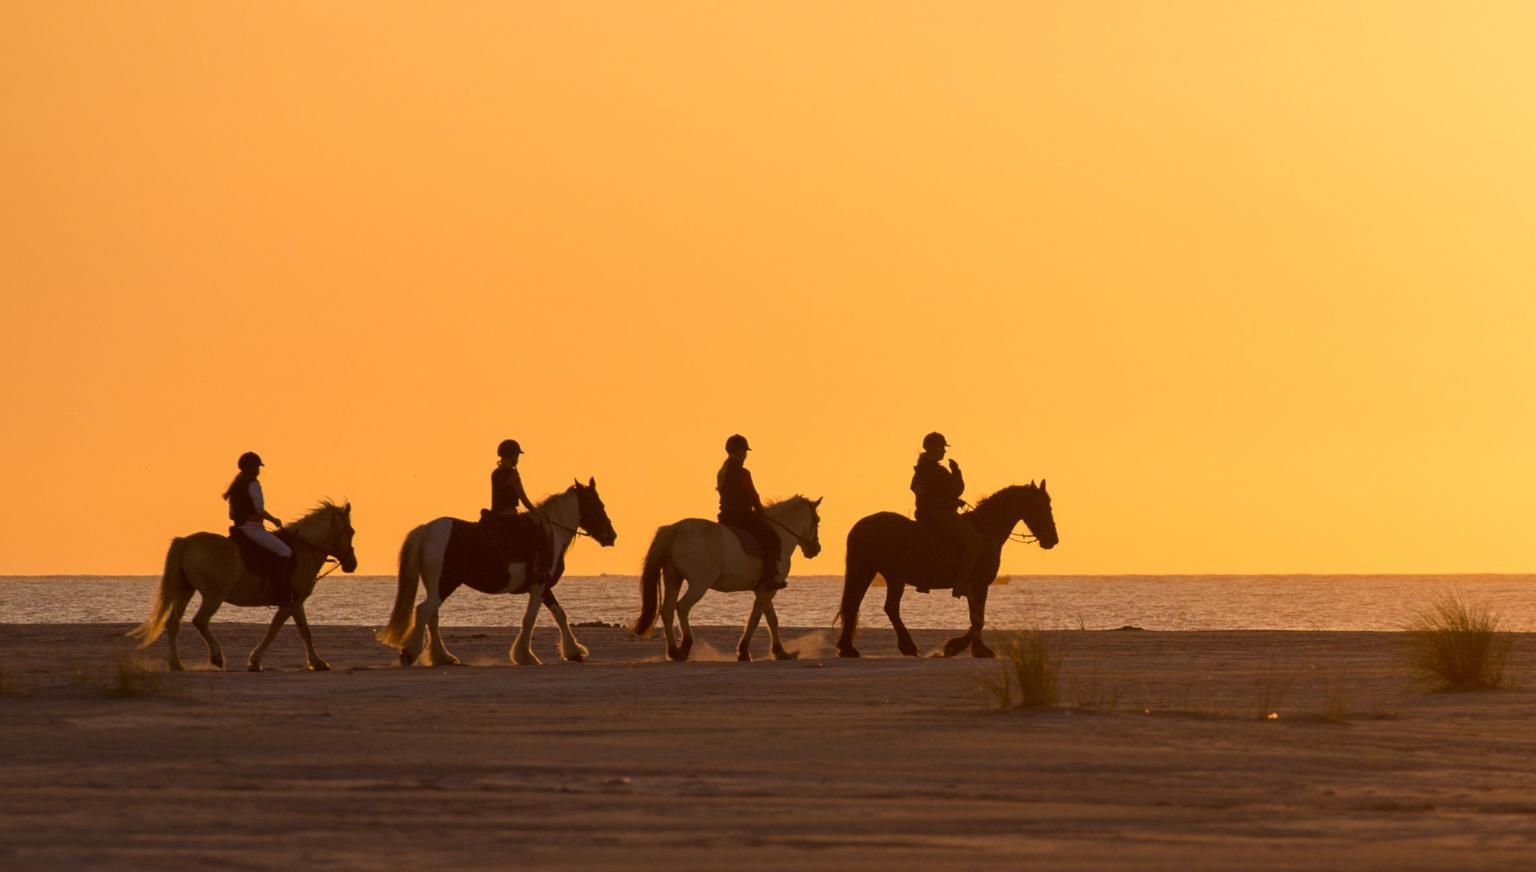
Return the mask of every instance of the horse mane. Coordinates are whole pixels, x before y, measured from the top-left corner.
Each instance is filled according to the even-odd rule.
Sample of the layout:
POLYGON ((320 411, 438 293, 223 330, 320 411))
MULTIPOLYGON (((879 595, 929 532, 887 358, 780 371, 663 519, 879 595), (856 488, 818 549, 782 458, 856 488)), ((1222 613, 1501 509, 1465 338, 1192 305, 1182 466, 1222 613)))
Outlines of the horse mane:
POLYGON ((778 505, 788 503, 797 500, 809 501, 809 499, 798 493, 788 498, 782 499, 774 499, 764 503, 764 510, 772 508, 778 505))
POLYGON ((341 511, 344 507, 327 498, 323 498, 308 513, 285 528, 295 536, 313 545, 318 543, 310 542, 306 535, 322 518, 327 516, 331 513, 341 511))
POLYGON ((1011 485, 1003 488, 979 500, 973 508, 972 513, 980 512, 1007 497, 1012 497, 1016 492, 1038 490, 1037 486, 1033 484, 1027 485, 1011 485))

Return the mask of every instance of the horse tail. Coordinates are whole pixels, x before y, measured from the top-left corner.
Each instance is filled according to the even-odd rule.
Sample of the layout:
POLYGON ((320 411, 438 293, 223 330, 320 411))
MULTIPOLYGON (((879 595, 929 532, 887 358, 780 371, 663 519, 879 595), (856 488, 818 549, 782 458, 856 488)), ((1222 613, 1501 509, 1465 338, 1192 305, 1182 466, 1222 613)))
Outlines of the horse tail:
POLYGON ((142 623, 125 634, 139 640, 139 649, 150 645, 163 633, 177 597, 185 582, 182 564, 188 539, 175 537, 168 548, 160 585, 148 618, 142 623))
POLYGON ((410 532, 403 542, 399 556, 397 592, 388 624, 374 634, 378 641, 397 649, 401 648, 411 629, 414 610, 414 602, 421 575, 421 548, 428 529, 428 525, 421 525, 410 532))
POLYGON ((641 611, 631 626, 632 633, 641 636, 647 636, 653 627, 658 611, 658 603, 664 565, 670 556, 670 551, 676 531, 675 525, 668 525, 658 529, 647 552, 640 580, 641 611))

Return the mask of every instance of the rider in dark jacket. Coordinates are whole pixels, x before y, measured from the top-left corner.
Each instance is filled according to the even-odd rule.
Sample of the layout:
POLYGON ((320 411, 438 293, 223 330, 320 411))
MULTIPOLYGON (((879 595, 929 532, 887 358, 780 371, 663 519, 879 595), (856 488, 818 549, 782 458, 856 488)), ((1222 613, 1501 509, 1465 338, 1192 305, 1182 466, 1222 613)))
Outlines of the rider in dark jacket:
POLYGON ((498 446, 499 463, 491 475, 491 508, 484 519, 503 557, 509 564, 511 555, 532 551, 528 566, 529 579, 537 583, 547 584, 550 570, 547 543, 541 530, 525 522, 519 523, 520 506, 531 512, 536 510, 527 495, 517 467, 522 450, 517 440, 505 439, 498 446))
POLYGON ((761 546, 763 553, 763 574, 757 586, 759 590, 781 589, 787 586, 779 574, 781 541, 768 520, 763 516, 763 507, 750 473, 744 466, 747 452, 751 450, 745 437, 738 434, 730 436, 725 445, 728 456, 717 474, 717 488, 720 498, 719 522, 723 524, 742 529, 751 535, 761 546))
POLYGON ((924 452, 918 458, 910 486, 916 497, 916 519, 918 524, 946 535, 960 545, 961 553, 953 583, 952 596, 959 597, 967 595, 972 581, 970 575, 983 546, 981 536, 972 525, 957 515, 965 485, 959 465, 951 459, 946 470, 941 464, 948 444, 942 434, 935 432, 927 435, 923 442, 924 452))

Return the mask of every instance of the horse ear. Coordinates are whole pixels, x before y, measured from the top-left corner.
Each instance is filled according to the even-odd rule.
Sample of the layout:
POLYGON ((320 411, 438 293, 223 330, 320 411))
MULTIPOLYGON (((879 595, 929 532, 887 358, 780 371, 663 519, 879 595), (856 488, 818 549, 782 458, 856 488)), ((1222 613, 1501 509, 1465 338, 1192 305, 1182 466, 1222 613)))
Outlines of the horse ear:
POLYGON ((1040 490, 1045 493, 1046 490, 1046 480, 1041 478, 1040 485, 1040 490))
POLYGON ((592 489, 596 489, 595 480, 595 475, 589 478, 588 487, 592 489))
POLYGON ((812 507, 819 507, 822 502, 824 498, 818 498, 812 502, 812 507))
POLYGON ((573 486, 578 487, 580 487, 580 483, 578 478, 573 477, 573 486))
POLYGON ((1031 480, 1030 485, 1031 488, 1036 487, 1036 484, 1034 480, 1031 480))

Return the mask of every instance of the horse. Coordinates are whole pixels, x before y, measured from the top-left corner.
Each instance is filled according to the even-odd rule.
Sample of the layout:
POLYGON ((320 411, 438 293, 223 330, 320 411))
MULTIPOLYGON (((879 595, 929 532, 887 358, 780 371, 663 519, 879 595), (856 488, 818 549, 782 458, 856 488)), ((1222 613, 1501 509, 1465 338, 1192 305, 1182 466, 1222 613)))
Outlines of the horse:
MULTIPOLYGON (((862 517, 850 530, 847 541, 845 582, 837 621, 843 625, 837 648, 840 657, 860 657, 853 644, 860 604, 877 573, 886 580, 885 610, 896 632, 900 653, 916 657, 918 650, 900 616, 900 600, 908 583, 922 591, 953 588, 953 578, 930 578, 932 558, 926 536, 911 519, 889 511, 862 517)), ((1021 520, 1042 549, 1049 550, 1059 541, 1045 480, 1037 484, 1009 486, 984 499, 962 518, 976 527, 986 545, 978 559, 967 596, 970 621, 967 632, 946 642, 943 651, 945 657, 955 656, 969 644, 974 657, 995 657, 981 639, 989 586, 996 579, 1001 549, 1021 520)))
MULTIPOLYGON (((531 650, 532 633, 541 601, 548 607, 560 630, 562 658, 580 662, 591 652, 576 639, 564 610, 551 589, 563 571, 563 556, 574 538, 583 531, 605 547, 613 545, 617 538, 592 478, 586 486, 577 481, 569 488, 540 502, 532 517, 549 541, 554 564, 550 584, 529 583, 527 563, 510 563, 505 584, 492 589, 469 582, 482 592, 496 594, 529 593, 529 599, 518 635, 508 653, 513 662, 522 666, 542 663, 531 650)), ((407 535, 400 551, 397 594, 388 624, 376 633, 377 640, 400 651, 400 665, 411 666, 422 654, 425 632, 429 630, 432 665, 460 665, 460 661, 447 651, 438 623, 440 606, 465 579, 444 577, 445 560, 449 552, 455 518, 441 517, 416 527, 407 535), (426 588, 421 604, 411 607, 419 584, 426 588)))
MULTIPOLYGON (((744 551, 740 535, 713 521, 694 518, 658 528, 648 549, 640 581, 641 610, 631 627, 633 634, 648 636, 657 617, 658 591, 665 582, 665 595, 660 604, 669 660, 685 661, 694 643, 688 618, 691 609, 709 589, 731 592, 755 590, 754 604, 737 647, 738 661, 750 661, 750 643, 760 618, 766 617, 771 636, 773 657, 783 660, 797 657, 783 648, 772 600, 776 591, 756 589, 762 574, 762 561, 744 551), (682 641, 678 645, 673 628, 674 612, 682 625, 682 641), (689 586, 680 600, 678 593, 685 579, 689 586)), ((789 535, 781 538, 780 564, 787 576, 792 551, 798 546, 808 560, 820 554, 818 508, 822 499, 812 500, 798 495, 765 508, 764 517, 789 535)))
MULTIPOLYGON (((181 618, 193 594, 201 593, 200 606, 191 621, 207 644, 210 664, 221 670, 226 664, 221 646, 209 628, 210 619, 224 602, 243 607, 270 605, 262 580, 246 566, 236 542, 225 536, 208 531, 172 539, 167 553, 160 586, 147 620, 126 634, 140 640, 139 648, 149 647, 163 632, 168 636, 170 670, 183 671, 177 640, 181 618)), ((248 670, 259 672, 263 655, 291 614, 306 648, 306 666, 311 671, 326 671, 330 667, 316 652, 303 604, 313 591, 325 559, 336 558, 344 572, 353 573, 358 565, 353 548, 354 530, 351 523, 351 505, 323 501, 308 515, 279 531, 278 536, 293 549, 292 602, 278 605, 266 634, 248 658, 248 670)))

